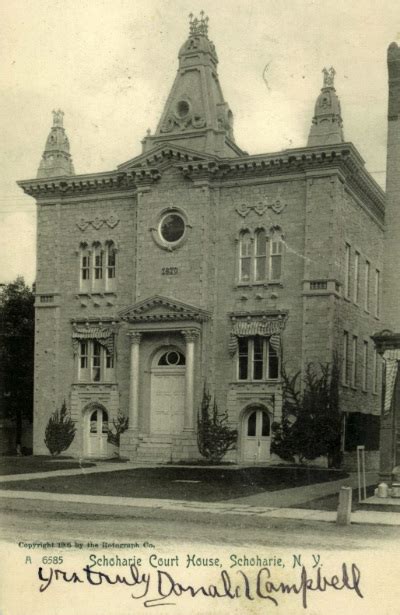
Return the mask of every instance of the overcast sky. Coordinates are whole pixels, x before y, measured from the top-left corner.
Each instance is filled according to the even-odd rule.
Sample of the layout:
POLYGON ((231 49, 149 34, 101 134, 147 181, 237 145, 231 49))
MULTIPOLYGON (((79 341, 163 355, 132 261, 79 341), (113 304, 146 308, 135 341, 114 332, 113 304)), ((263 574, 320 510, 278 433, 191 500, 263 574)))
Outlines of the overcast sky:
POLYGON ((386 49, 391 40, 400 41, 400 3, 395 0, 189 0, 15 0, 2 3, 0 22, 1 87, 3 102, 0 117, 1 166, 0 187, 0 281, 10 281, 20 274, 31 284, 35 276, 35 244, 36 222, 34 201, 15 185, 16 180, 35 177, 52 119, 51 110, 61 108, 65 111, 64 123, 70 142, 76 173, 110 170, 141 152, 140 142, 148 128, 154 131, 175 75, 179 48, 188 35, 188 14, 205 10, 209 17, 209 37, 215 43, 219 59, 219 75, 225 98, 233 111, 235 135, 238 145, 250 153, 270 152, 306 144, 315 101, 322 84, 321 68, 333 65, 336 70, 335 86, 341 101, 345 138, 356 145, 375 179, 384 187, 387 94, 386 49))

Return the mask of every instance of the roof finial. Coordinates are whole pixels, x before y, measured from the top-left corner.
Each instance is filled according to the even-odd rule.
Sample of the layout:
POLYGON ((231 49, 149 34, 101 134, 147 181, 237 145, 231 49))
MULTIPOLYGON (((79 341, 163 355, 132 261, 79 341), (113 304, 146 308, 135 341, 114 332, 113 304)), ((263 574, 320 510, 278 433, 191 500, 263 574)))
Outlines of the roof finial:
POLYGON ((334 78, 336 73, 335 69, 331 66, 329 70, 325 67, 324 67, 322 71, 324 76, 323 81, 323 86, 324 88, 329 87, 334 87, 334 78))
POLYGON ((54 127, 58 126, 63 127, 63 119, 64 113, 62 110, 58 109, 57 111, 55 110, 52 111, 53 117, 53 125, 54 127))
POLYGON ((205 14, 203 10, 200 13, 200 19, 194 17, 193 13, 190 13, 189 16, 190 36, 198 35, 202 35, 207 37, 208 33, 208 24, 209 18, 205 14))

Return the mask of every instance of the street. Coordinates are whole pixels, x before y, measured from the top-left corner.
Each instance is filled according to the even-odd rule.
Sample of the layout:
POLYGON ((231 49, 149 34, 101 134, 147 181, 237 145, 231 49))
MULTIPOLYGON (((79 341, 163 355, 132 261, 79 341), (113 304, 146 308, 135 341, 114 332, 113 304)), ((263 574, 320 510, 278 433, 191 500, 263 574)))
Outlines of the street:
POLYGON ((296 615, 304 611, 301 598, 295 592, 288 596, 286 590, 268 599, 256 581, 264 574, 264 582, 271 577, 278 583, 298 583, 302 573, 314 584, 321 574, 328 582, 328 590, 310 591, 306 601, 312 615, 335 615, 349 607, 353 615, 393 614, 397 612, 399 596, 397 579, 400 573, 398 557, 400 526, 357 525, 338 527, 334 523, 209 513, 197 518, 191 511, 181 514, 156 508, 146 509, 15 499, 0 499, 0 553, 1 569, 0 586, 4 596, 3 612, 15 615, 25 615, 29 603, 29 612, 35 615, 45 612, 69 615, 77 612, 89 615, 120 615, 148 613, 148 606, 162 606, 156 611, 162 615, 186 613, 207 615, 211 612, 232 615, 274 613, 278 615, 296 615), (336 592, 336 579, 347 579, 353 573, 352 583, 346 582, 346 591, 336 592), (189 592, 200 592, 194 601, 189 592), (386 606, 380 609, 383 592, 386 606), (354 592, 354 578, 360 594, 354 592))
POLYGON ((104 540, 112 542, 147 540, 156 545, 168 546, 183 542, 212 545, 263 546, 285 548, 339 550, 377 549, 398 550, 400 543, 400 527, 383 526, 353 525, 349 527, 338 527, 332 523, 282 519, 257 519, 247 516, 230 518, 225 515, 210 514, 193 520, 194 515, 189 512, 185 516, 161 518, 156 510, 146 511, 122 509, 118 507, 101 507, 63 503, 62 507, 56 503, 27 500, 0 500, 0 539, 9 542, 24 540, 93 541, 104 540))

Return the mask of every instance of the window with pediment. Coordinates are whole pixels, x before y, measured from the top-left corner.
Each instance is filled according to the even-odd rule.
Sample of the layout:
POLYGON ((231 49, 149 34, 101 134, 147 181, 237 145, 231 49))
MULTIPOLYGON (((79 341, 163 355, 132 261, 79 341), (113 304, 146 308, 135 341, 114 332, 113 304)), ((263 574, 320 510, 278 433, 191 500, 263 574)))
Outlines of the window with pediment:
POLYGON ((239 236, 239 269, 238 282, 241 284, 252 284, 274 282, 280 282, 283 275, 283 266, 284 246, 283 235, 280 227, 272 227, 268 232, 263 228, 259 228, 254 231, 247 229, 243 230, 239 236))

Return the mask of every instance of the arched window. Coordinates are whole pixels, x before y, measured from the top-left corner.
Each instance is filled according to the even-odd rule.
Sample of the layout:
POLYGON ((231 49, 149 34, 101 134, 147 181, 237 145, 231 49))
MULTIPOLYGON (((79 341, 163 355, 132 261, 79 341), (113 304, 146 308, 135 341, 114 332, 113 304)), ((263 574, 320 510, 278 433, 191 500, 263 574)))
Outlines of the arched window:
POLYGON ((82 292, 86 292, 90 291, 91 285, 91 256, 90 251, 86 243, 82 243, 80 247, 80 287, 82 292))
POLYGON ((113 241, 108 241, 106 244, 106 256, 105 254, 106 262, 106 290, 113 291, 115 287, 116 271, 116 250, 115 245, 113 241))
POLYGON ((81 243, 79 249, 79 263, 80 271, 79 275, 80 281, 80 291, 85 293, 111 291, 115 291, 116 284, 117 250, 114 241, 108 240, 103 245, 98 241, 93 242, 91 247, 85 242, 81 243))
POLYGON ((103 250, 101 245, 98 241, 93 244, 93 282, 92 291, 100 291, 104 289, 103 282, 103 250))
POLYGON ((251 280, 252 256, 252 242, 250 233, 246 231, 241 234, 240 239, 240 269, 239 276, 240 282, 245 282, 249 283, 251 280))
POLYGON ((261 229, 256 232, 255 241, 255 281, 265 281, 267 273, 266 269, 267 259, 267 240, 265 230, 261 229))
POLYGON ((273 229, 271 234, 270 251, 270 273, 269 277, 271 281, 276 281, 280 280, 282 276, 283 254, 283 241, 282 234, 279 228, 273 229))

